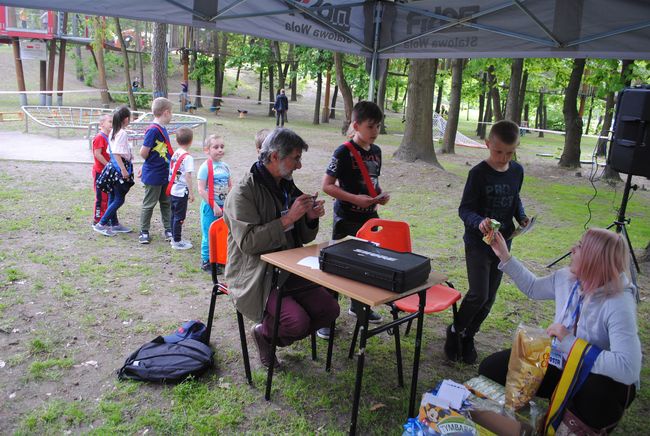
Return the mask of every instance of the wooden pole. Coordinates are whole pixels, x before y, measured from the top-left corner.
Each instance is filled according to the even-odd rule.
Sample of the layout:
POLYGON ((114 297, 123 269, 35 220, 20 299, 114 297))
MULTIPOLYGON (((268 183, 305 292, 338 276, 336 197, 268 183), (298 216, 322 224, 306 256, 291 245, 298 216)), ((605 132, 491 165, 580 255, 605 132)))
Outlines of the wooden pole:
POLYGON ((46 95, 46 105, 51 107, 52 103, 52 92, 54 88, 54 74, 56 59, 56 39, 51 39, 49 45, 48 61, 47 70, 47 80, 46 91, 50 91, 46 95))
POLYGON ((47 61, 41 60, 39 61, 40 81, 40 92, 41 90, 40 99, 40 105, 45 107, 46 103, 46 95, 44 91, 46 91, 47 71, 47 61))
POLYGON ((22 107, 28 105, 27 97, 24 93, 26 90, 22 60, 20 56, 20 51, 19 42, 18 38, 13 38, 12 41, 13 51, 15 63, 16 76, 18 89, 21 92, 20 97, 20 103, 22 107))
MULTIPOLYGON (((65 71, 66 48, 67 42, 65 39, 60 39, 60 47, 59 60, 57 80, 57 90, 59 91, 57 94, 57 106, 63 106, 63 94, 65 71)), ((63 14, 63 25, 64 33, 67 26, 68 18, 68 14, 67 12, 63 14)))

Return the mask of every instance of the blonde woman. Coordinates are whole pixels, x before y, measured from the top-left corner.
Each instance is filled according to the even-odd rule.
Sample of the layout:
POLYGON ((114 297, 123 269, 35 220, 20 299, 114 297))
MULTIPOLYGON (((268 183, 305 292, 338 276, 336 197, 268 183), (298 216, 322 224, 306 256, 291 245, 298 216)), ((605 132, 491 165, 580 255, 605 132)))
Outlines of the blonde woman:
MULTIPOLYGON (((555 320, 547 329, 548 335, 554 338, 550 364, 537 395, 546 398, 550 398, 562 374, 562 368, 571 349, 578 338, 601 349, 588 376, 569 401, 567 410, 596 432, 612 430, 634 398, 640 377, 641 363, 641 350, 636 318, 635 288, 628 278, 629 264, 629 251, 622 235, 603 229, 590 229, 573 248, 570 266, 539 279, 508 252, 506 242, 501 234, 497 233, 491 247, 500 260, 499 269, 509 275, 521 291, 534 300, 555 300, 555 320)), ((479 366, 479 373, 505 385, 510 350, 505 350, 488 356, 479 366)))

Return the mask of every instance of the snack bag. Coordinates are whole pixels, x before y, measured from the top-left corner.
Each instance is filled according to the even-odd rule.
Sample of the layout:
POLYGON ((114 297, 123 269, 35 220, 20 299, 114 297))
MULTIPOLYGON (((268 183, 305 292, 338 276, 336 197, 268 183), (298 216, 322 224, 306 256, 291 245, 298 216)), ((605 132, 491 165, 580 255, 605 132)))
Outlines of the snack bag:
POLYGON ((541 384, 547 368, 551 349, 551 339, 544 329, 533 328, 520 324, 515 333, 508 368, 505 390, 505 407, 515 411, 527 404, 533 397, 541 384))
POLYGON ((483 240, 486 244, 491 245, 492 241, 493 241, 495 232, 497 232, 500 227, 501 223, 497 220, 491 219, 490 222, 490 229, 488 233, 483 237, 483 240))

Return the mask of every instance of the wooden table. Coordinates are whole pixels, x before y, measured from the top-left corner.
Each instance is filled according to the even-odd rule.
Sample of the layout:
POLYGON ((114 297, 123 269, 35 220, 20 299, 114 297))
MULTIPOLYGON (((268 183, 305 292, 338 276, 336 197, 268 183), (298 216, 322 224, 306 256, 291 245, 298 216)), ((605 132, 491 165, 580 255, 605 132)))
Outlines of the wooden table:
MULTIPOLYGON (((311 256, 319 257, 320 249, 331 244, 325 243, 261 255, 261 259, 270 264, 275 266, 273 286, 277 286, 279 274, 282 270, 296 275, 362 303, 362 312, 357 314, 361 334, 357 359, 357 368, 350 428, 350 435, 356 434, 356 428, 364 366, 366 342, 368 338, 390 329, 394 329, 397 343, 399 344, 398 326, 417 317, 417 325, 409 407, 409 417, 414 415, 422 337, 424 308, 426 303, 426 291, 429 287, 442 283, 446 278, 442 273, 432 271, 425 283, 403 293, 397 293, 298 264, 303 258, 311 256), (368 318, 370 307, 389 303, 415 293, 419 294, 419 308, 417 312, 392 321, 370 330, 368 328, 368 318)), ((276 307, 275 322, 272 339, 272 348, 273 358, 268 369, 266 392, 265 398, 269 401, 273 374, 281 305, 284 296, 283 289, 279 287, 279 297, 276 307)), ((330 369, 334 334, 334 324, 332 324, 328 349, 326 369, 330 369)))

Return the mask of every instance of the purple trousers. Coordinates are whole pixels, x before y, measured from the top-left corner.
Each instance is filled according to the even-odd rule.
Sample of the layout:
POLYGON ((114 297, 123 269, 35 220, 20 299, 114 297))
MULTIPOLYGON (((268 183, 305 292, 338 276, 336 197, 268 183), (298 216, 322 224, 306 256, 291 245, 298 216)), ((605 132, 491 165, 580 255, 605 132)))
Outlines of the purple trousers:
MULTIPOLYGON (((327 327, 339 316, 340 309, 336 298, 326 289, 296 275, 291 275, 284 286, 284 290, 289 290, 301 288, 307 285, 312 285, 310 289, 293 295, 284 297, 282 302, 278 335, 278 346, 287 346, 295 341, 306 337, 320 328, 327 327)), ((271 341, 272 337, 278 296, 278 290, 273 288, 268 298, 262 323, 261 333, 271 341)))

